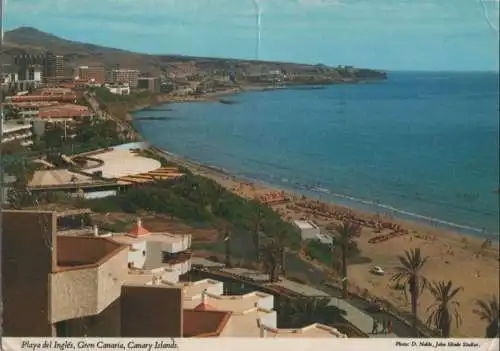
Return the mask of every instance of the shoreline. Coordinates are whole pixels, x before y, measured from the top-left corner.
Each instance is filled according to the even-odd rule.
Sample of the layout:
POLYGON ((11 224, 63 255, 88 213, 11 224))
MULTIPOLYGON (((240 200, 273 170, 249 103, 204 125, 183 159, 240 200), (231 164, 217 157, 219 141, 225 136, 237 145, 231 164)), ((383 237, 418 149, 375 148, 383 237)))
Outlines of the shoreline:
MULTIPOLYGON (((364 213, 373 215, 381 213, 389 213, 398 221, 406 223, 411 223, 426 227, 430 230, 441 230, 453 233, 458 236, 464 236, 481 240, 491 240, 497 244, 500 244, 499 232, 485 232, 480 229, 467 224, 455 223, 435 217, 426 216, 418 213, 409 212, 404 209, 393 207, 390 205, 372 200, 353 197, 349 195, 333 193, 329 191, 324 193, 316 191, 312 189, 299 189, 276 184, 272 184, 258 179, 252 179, 241 175, 235 176, 229 171, 216 166, 206 164, 202 162, 196 161, 182 155, 175 155, 165 150, 161 150, 168 155, 173 156, 181 162, 186 162, 215 172, 219 171, 223 175, 245 182, 259 183, 262 186, 270 189, 277 188, 288 193, 296 193, 318 201, 364 213), (326 199, 323 197, 330 197, 326 199)), ((145 106, 140 106, 130 111, 127 115, 127 120, 135 131, 133 112, 137 112, 155 106, 166 104, 201 102, 218 102, 220 98, 250 92, 262 92, 272 90, 283 90, 281 89, 269 89, 269 87, 257 86, 250 86, 239 89, 232 89, 210 93, 195 97, 172 97, 168 99, 164 99, 158 103, 145 106)), ((301 87, 301 85, 290 85, 282 89, 292 89, 301 87)), ((141 139, 146 140, 141 134, 141 139)))
MULTIPOLYGON (((291 197, 305 197, 307 200, 319 203, 323 203, 336 208, 344 210, 350 210, 360 214, 364 217, 372 217, 377 215, 386 216, 375 211, 362 209, 319 197, 322 195, 314 196, 303 194, 300 189, 292 189, 263 181, 242 176, 235 175, 230 171, 217 166, 210 165, 205 163, 190 159, 184 156, 174 154, 169 151, 153 145, 153 149, 162 156, 172 162, 189 169, 194 173, 206 176, 216 181, 220 178, 227 179, 237 183, 252 183, 254 186, 271 191, 283 191, 291 197)), ((475 235, 469 232, 464 232, 458 231, 449 226, 441 224, 434 226, 426 220, 416 220, 408 218, 401 218, 401 216, 395 215, 390 218, 391 221, 399 223, 404 227, 413 227, 417 226, 426 231, 441 232, 446 235, 460 239, 464 237, 470 238, 474 241, 479 241, 483 242, 488 239, 493 240, 493 246, 497 246, 500 250, 500 243, 497 234, 492 234, 487 236, 475 235)))

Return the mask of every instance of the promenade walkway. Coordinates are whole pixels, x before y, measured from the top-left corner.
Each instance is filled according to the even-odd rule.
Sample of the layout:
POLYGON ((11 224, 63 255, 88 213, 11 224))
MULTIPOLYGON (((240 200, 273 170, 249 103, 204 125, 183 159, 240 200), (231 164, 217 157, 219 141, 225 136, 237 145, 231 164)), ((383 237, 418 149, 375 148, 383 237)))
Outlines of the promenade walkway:
MULTIPOLYGON (((383 334, 371 334, 374 320, 373 317, 346 301, 337 297, 334 297, 327 293, 311 286, 302 284, 283 278, 279 282, 270 284, 276 286, 280 286, 286 289, 297 293, 306 297, 330 297, 330 304, 337 307, 345 312, 344 318, 350 323, 354 325, 367 335, 378 338, 382 337, 389 338, 394 338, 398 337, 395 333, 383 334)), ((252 271, 248 269, 238 268, 224 268, 222 271, 238 276, 246 277, 253 276, 266 279, 269 277, 261 273, 252 271)), ((381 325, 382 320, 379 320, 381 325)))

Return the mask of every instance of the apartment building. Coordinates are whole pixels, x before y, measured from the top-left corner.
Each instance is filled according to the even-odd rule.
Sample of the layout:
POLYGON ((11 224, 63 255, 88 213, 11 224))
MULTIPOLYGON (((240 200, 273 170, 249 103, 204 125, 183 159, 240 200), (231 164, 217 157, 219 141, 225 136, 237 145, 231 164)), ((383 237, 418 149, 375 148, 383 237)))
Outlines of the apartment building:
POLYGON ((111 84, 106 84, 103 86, 107 89, 112 93, 118 95, 130 95, 131 89, 130 85, 127 83, 123 83, 125 84, 117 84, 109 85, 111 84))
POLYGON ((102 237, 60 236, 56 234, 56 213, 43 211, 26 211, 4 210, 3 214, 2 257, 2 289, 4 300, 3 323, 3 335, 14 337, 71 337, 93 337, 178 337, 183 335, 182 290, 163 286, 154 286, 126 284, 127 270, 128 247, 102 237))
POLYGON ((103 66, 93 65, 95 66, 80 66, 76 69, 76 73, 75 80, 84 81, 93 84, 97 84, 102 85, 105 81, 105 70, 103 66))
POLYGON ((5 103, 6 108, 13 111, 22 119, 31 120, 38 117, 39 111, 41 108, 53 106, 58 105, 58 101, 51 101, 53 102, 47 101, 49 102, 15 102, 5 103))
POLYGON ((55 78, 62 77, 65 75, 65 67, 64 56, 60 55, 55 55, 51 52, 47 52, 45 56, 44 67, 44 81, 48 81, 55 78))
POLYGON ((140 71, 135 69, 124 69, 118 68, 120 69, 114 69, 110 71, 109 76, 110 83, 114 85, 119 85, 128 84, 132 88, 137 88, 138 80, 140 71))
POLYGON ((161 88, 161 83, 159 78, 157 77, 139 77, 137 81, 137 89, 146 90, 147 90, 154 93, 159 93, 161 88))
POLYGON ((223 283, 208 279, 192 282, 179 282, 179 277, 189 268, 182 266, 178 256, 188 252, 191 244, 191 235, 176 236, 164 233, 153 233, 144 228, 140 220, 128 233, 116 235, 99 233, 96 226, 90 235, 75 235, 57 234, 57 212, 4 210, 3 214, 2 257, 2 289, 4 300, 4 335, 14 337, 84 337, 309 337, 346 337, 335 329, 324 325, 316 324, 295 329, 277 329, 273 295, 260 292, 231 296, 223 295, 223 283), (158 262, 158 251, 167 255, 158 262), (171 262, 171 255, 177 258, 171 262))
POLYGON ((73 93, 64 93, 62 94, 45 94, 29 95, 9 96, 5 98, 6 103, 32 102, 69 102, 76 103, 77 96, 73 93))
POLYGON ((64 119, 70 121, 76 120, 80 120, 83 118, 92 116, 92 114, 87 106, 78 105, 74 104, 59 104, 53 106, 43 107, 39 109, 38 118, 43 120, 64 119))
POLYGON ((34 81, 39 82, 43 79, 45 59, 44 55, 35 55, 25 54, 14 57, 14 63, 17 67, 17 81, 34 81))
POLYGON ((23 146, 27 146, 33 144, 33 142, 31 139, 33 134, 32 132, 32 128, 31 124, 27 123, 21 123, 23 124, 8 122, 4 122, 3 131, 3 138, 2 143, 6 143, 18 141, 23 146))

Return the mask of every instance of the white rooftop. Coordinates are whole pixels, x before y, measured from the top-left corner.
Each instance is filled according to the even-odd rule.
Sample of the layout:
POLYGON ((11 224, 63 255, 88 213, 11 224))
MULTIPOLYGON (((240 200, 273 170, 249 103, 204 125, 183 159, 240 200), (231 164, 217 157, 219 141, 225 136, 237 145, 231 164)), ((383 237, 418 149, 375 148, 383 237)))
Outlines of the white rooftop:
POLYGON ((187 282, 173 283, 164 280, 160 283, 174 287, 178 287, 183 289, 185 303, 184 304, 185 308, 194 308, 201 302, 201 298, 203 291, 206 291, 213 296, 218 295, 223 292, 223 282, 215 280, 209 279, 204 279, 199 281, 193 282, 187 282))
POLYGON ((189 242, 191 235, 189 234, 171 234, 166 232, 162 233, 154 233, 137 237, 132 236, 125 233, 113 235, 111 239, 119 243, 129 245, 145 241, 150 242, 158 242, 162 243, 171 244, 181 243, 185 241, 189 242))
POLYGON ((94 181, 91 177, 69 171, 65 169, 53 169, 51 170, 41 170, 35 171, 29 185, 31 187, 54 186, 61 185, 82 184, 91 183, 94 181))
POLYGON ((313 229, 317 228, 315 225, 308 221, 296 220, 295 219, 294 223, 298 228, 303 230, 306 229, 313 229))
POLYGON ((87 169, 84 171, 88 173, 93 173, 97 171, 102 171, 103 178, 117 178, 145 173, 153 171, 161 167, 161 163, 159 161, 149 158, 137 155, 129 150, 119 149, 115 149, 94 155, 89 155, 89 157, 104 161, 104 164, 100 166, 87 169))
MULTIPOLYGON (((256 305, 262 300, 273 296, 262 292, 261 292, 256 291, 243 295, 217 295, 206 292, 206 299, 205 303, 217 310, 221 311, 225 311, 238 313, 242 313, 256 307, 256 305)), ((200 294, 189 299, 184 299, 184 304, 185 308, 190 309, 194 308, 202 303, 201 291, 200 294)))
POLYGON ((257 308, 252 309, 241 313, 233 313, 230 318, 224 329, 220 335, 220 337, 260 337, 260 329, 257 323, 257 320, 265 320, 267 319, 272 320, 276 320, 276 311, 271 311, 263 309, 257 308))
POLYGON ((17 132, 23 130, 31 129, 32 128, 31 124, 23 124, 13 123, 6 122, 4 125, 3 134, 5 134, 17 132))

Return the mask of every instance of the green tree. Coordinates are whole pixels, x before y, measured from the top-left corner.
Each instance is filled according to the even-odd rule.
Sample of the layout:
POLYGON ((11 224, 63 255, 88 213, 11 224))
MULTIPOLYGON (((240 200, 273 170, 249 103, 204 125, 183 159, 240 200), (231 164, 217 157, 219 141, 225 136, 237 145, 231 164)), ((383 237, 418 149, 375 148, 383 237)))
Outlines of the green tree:
POLYGON ((451 333, 451 326, 454 319, 457 328, 462 324, 462 318, 458 310, 460 303, 454 299, 459 292, 464 289, 461 287, 453 287, 452 281, 445 282, 441 281, 439 282, 433 282, 428 285, 428 288, 436 301, 426 310, 430 313, 427 320, 427 324, 432 327, 434 327, 440 331, 442 337, 449 338, 451 333))
POLYGON ((222 230, 225 247, 225 265, 228 269, 232 267, 232 242, 231 244, 232 234, 230 229, 227 225, 222 228, 222 230))
POLYGON ((46 150, 49 149, 61 149, 64 144, 65 135, 66 135, 65 127, 57 124, 46 129, 45 134, 44 132, 43 138, 46 150))
POLYGON ((415 248, 417 249, 406 250, 404 256, 398 256, 401 265, 395 268, 396 271, 391 278, 396 284, 405 287, 404 292, 406 297, 407 288, 409 290, 411 301, 412 324, 415 336, 418 336, 418 332, 417 325, 418 321, 417 310, 419 297, 428 284, 428 281, 422 273, 422 269, 427 261, 429 257, 423 257, 420 248, 415 248))
POLYGON ((302 328, 315 323, 319 323, 327 325, 331 325, 337 323, 343 323, 345 312, 337 307, 330 304, 331 299, 327 297, 323 298, 307 297, 302 297, 298 298, 292 298, 282 299, 278 307, 278 324, 280 328, 302 328))
POLYGON ((276 232, 275 240, 278 247, 279 261, 280 268, 281 274, 285 275, 286 271, 286 252, 288 244, 288 234, 286 230, 282 229, 278 229, 277 234, 276 232))
POLYGON ((260 263, 260 246, 261 224, 261 214, 260 203, 257 202, 255 206, 256 206, 255 224, 254 222, 255 228, 253 234, 253 242, 255 253, 255 259, 258 266, 260 263))
POLYGON ((262 260, 266 273, 269 274, 269 282, 277 282, 279 279, 280 263, 281 251, 281 247, 277 240, 272 237, 266 244, 262 246, 261 257, 262 255, 262 260))
POLYGON ((485 333, 485 338, 495 338, 500 336, 500 323, 499 318, 500 312, 499 301, 497 296, 494 295, 489 298, 485 300, 476 300, 476 307, 473 311, 481 320, 486 321, 487 325, 485 333))
POLYGON ((15 160, 7 164, 5 169, 6 173, 14 177, 15 181, 11 184, 7 193, 7 200, 11 208, 18 209, 28 206, 32 206, 37 198, 29 191, 28 185, 36 168, 25 159, 15 159, 15 160))
POLYGON ((347 293, 348 286, 348 265, 347 258, 349 249, 353 244, 354 238, 358 236, 360 232, 360 226, 349 221, 345 221, 342 223, 334 226, 335 240, 339 247, 341 251, 341 262, 342 276, 343 296, 347 298, 348 292, 347 293))

